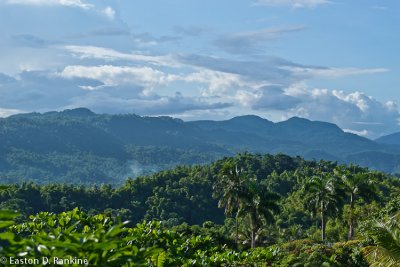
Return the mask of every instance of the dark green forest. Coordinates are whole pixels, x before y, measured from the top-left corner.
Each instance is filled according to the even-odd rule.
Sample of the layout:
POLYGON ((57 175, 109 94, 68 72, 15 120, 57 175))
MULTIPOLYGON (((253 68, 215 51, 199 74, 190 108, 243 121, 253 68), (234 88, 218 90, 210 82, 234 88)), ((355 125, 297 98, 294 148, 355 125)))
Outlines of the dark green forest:
POLYGON ((396 177, 354 165, 344 165, 328 161, 310 161, 282 154, 272 155, 242 153, 232 157, 226 157, 206 165, 190 166, 178 166, 172 169, 126 180, 121 186, 60 184, 55 183, 39 184, 28 182, 17 184, 3 184, 0 189, 0 231, 0 254, 8 259, 17 255, 33 259, 39 257, 75 257, 88 259, 89 266, 354 266, 400 266, 399 239, 400 180, 396 177))
POLYGON ((187 122, 169 117, 143 117, 133 114, 118 115, 98 114, 84 108, 55 112, 20 114, 0 119, 0 178, 3 183, 10 183, 32 181, 38 184, 56 183, 93 184, 108 183, 121 186, 127 177, 136 177, 183 165, 208 164, 225 156, 230 156, 247 151, 254 153, 283 153, 294 156, 299 155, 307 159, 320 159, 336 161, 342 164, 352 163, 393 174, 400 173, 400 147, 391 136, 374 141, 357 135, 345 132, 335 125, 330 123, 308 120, 294 117, 286 121, 275 123, 253 115, 237 117, 224 121, 195 121, 187 122))

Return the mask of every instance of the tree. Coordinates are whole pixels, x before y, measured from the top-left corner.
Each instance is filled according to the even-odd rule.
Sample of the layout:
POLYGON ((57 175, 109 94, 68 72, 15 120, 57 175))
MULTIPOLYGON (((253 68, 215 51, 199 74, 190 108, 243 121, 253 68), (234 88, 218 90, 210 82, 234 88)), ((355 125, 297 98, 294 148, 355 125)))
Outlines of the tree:
POLYGON ((400 213, 397 213, 385 222, 379 222, 369 231, 369 235, 373 238, 375 245, 364 248, 363 251, 371 267, 391 267, 400 266, 400 213))
POLYGON ((305 198, 305 204, 306 208, 314 213, 319 213, 321 221, 321 238, 323 242, 326 238, 326 225, 328 216, 333 214, 339 210, 340 205, 342 201, 342 192, 339 190, 337 178, 333 176, 330 176, 326 173, 320 173, 320 175, 311 177, 309 181, 307 181, 303 189, 303 193, 305 198))
POLYGON ((270 192, 266 186, 255 179, 248 179, 247 184, 246 197, 239 212, 243 216, 248 216, 250 224, 251 236, 251 248, 256 248, 257 233, 263 225, 263 222, 270 223, 274 221, 274 213, 277 213, 279 210, 279 206, 277 202, 280 196, 275 193, 270 192))
POLYGON ((353 215, 355 208, 357 197, 360 197, 367 200, 371 198, 375 198, 377 194, 377 190, 369 173, 364 172, 364 170, 359 167, 354 166, 350 165, 348 169, 343 167, 339 168, 339 167, 334 170, 336 174, 340 177, 343 187, 343 188, 350 198, 349 203, 349 207, 348 226, 349 224, 348 239, 350 240, 354 238, 354 233, 355 219, 353 215))
POLYGON ((246 177, 243 172, 243 170, 240 170, 237 165, 231 162, 226 162, 222 167, 215 184, 213 187, 214 193, 214 197, 219 198, 218 205, 221 209, 223 207, 226 215, 231 215, 235 212, 235 218, 236 230, 235 241, 238 245, 238 221, 239 211, 242 206, 243 201, 245 200, 247 195, 246 190, 246 177))

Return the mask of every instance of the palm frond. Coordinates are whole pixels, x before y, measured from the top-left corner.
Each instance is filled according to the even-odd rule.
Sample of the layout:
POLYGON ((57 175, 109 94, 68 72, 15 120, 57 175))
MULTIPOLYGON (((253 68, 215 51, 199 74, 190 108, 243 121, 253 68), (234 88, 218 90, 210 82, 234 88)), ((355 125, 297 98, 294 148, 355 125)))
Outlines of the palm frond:
POLYGON ((375 225, 369 232, 374 241, 375 245, 373 246, 366 247, 363 251, 367 259, 372 266, 400 266, 400 213, 398 213, 385 222, 380 222, 375 225))

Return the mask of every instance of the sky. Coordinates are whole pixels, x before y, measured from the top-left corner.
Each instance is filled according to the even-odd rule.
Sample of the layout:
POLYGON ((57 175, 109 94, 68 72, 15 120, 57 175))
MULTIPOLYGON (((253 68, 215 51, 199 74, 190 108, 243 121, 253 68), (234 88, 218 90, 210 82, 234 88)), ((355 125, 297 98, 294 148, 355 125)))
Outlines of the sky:
POLYGON ((149 116, 165 115, 190 120, 210 119, 221 120, 241 115, 254 114, 273 121, 280 121, 295 116, 334 123, 346 131, 372 138, 399 131, 400 69, 400 0, 182 0, 0 0, 0 117, 27 112, 42 112, 80 107, 86 107, 98 113, 132 113, 149 116))

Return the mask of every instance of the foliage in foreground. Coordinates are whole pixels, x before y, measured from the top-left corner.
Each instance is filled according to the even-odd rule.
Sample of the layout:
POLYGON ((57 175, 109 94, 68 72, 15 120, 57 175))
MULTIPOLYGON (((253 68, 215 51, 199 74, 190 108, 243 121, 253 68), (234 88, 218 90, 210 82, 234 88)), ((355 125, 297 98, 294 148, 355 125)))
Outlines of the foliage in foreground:
MULTIPOLYGON (((59 214, 42 212, 19 224, 13 223, 17 213, 4 211, 0 212, 0 254, 8 259, 40 259, 45 257, 51 260, 55 257, 62 259, 86 259, 88 266, 233 266, 360 266, 367 266, 360 251, 363 244, 358 241, 328 245, 314 242, 310 240, 300 240, 268 247, 240 251, 223 242, 215 225, 199 227, 183 225, 172 228, 168 228, 160 222, 152 221, 139 223, 133 227, 129 226, 127 222, 120 222, 115 218, 102 214, 91 216, 77 209, 59 214)), ((46 266, 60 266, 54 263, 46 266)), ((71 266, 82 266, 82 264, 72 264, 71 266)))
POLYGON ((398 213, 388 219, 384 222, 377 222, 368 232, 369 236, 373 238, 376 244, 366 247, 364 250, 365 255, 367 256, 367 261, 371 263, 371 267, 391 267, 400 266, 400 213, 398 213))

